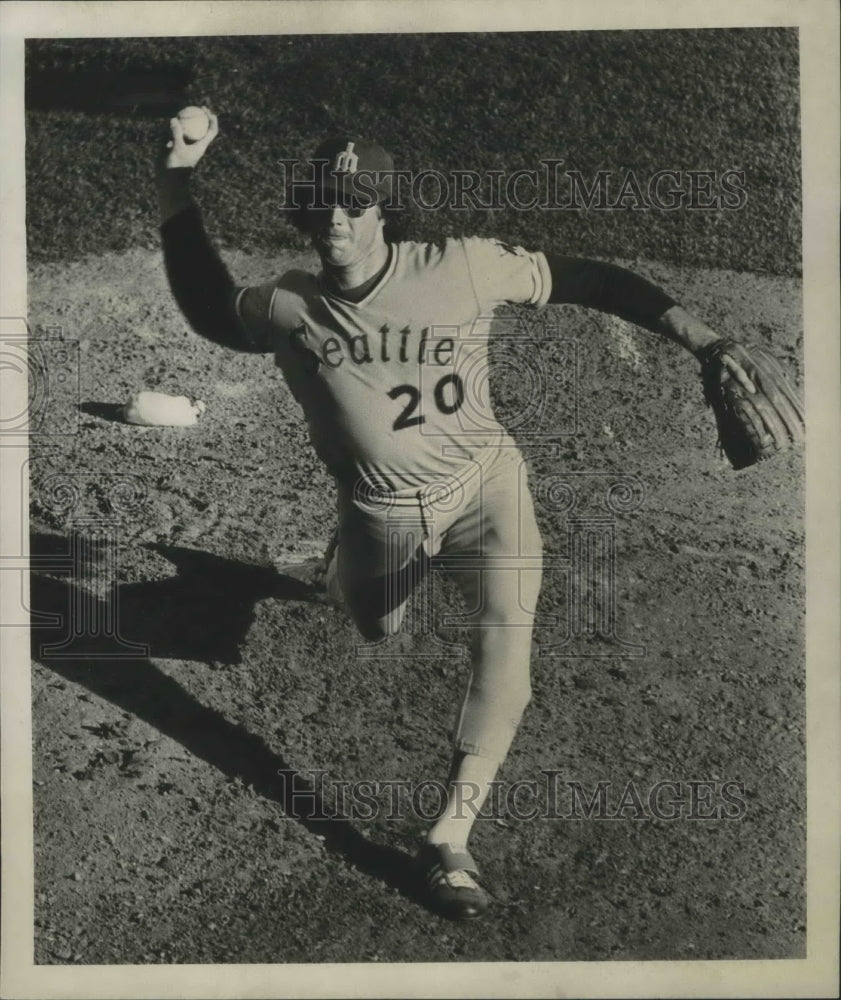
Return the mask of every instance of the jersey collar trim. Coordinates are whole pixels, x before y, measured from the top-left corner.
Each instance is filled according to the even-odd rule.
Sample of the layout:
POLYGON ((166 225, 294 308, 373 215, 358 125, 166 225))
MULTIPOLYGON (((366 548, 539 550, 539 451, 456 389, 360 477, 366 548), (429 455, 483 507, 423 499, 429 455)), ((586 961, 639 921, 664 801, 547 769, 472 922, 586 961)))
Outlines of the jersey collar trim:
POLYGON ((355 301, 345 298, 340 294, 330 289, 326 282, 324 271, 319 272, 317 279, 322 294, 326 297, 339 302, 348 307, 359 308, 368 304, 373 297, 377 295, 393 274, 396 267, 398 252, 398 245, 389 243, 389 258, 385 269, 380 278, 361 300, 355 301))

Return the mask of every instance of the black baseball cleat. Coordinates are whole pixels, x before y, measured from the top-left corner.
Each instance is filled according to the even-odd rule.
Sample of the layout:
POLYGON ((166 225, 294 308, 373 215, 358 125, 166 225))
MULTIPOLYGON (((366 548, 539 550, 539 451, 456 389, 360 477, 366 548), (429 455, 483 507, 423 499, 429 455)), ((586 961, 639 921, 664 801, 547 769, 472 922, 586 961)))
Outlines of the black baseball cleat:
POLYGON ((418 872, 427 900, 433 909, 441 915, 454 920, 468 920, 481 916, 489 907, 489 896, 475 881, 473 876, 479 876, 476 863, 466 848, 443 844, 424 844, 416 858, 418 872))

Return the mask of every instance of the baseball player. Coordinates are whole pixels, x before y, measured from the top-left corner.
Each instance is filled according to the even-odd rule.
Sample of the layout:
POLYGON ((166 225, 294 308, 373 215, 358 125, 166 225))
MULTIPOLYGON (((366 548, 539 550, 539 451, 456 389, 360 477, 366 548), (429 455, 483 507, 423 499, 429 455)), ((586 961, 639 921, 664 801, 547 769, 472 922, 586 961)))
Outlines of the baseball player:
MULTIPOLYGON (((314 448, 336 481, 338 528, 327 571, 328 592, 342 601, 362 635, 371 641, 398 631, 410 595, 436 556, 454 578, 470 608, 471 672, 456 723, 447 802, 418 853, 417 864, 428 899, 440 913, 459 920, 479 916, 489 904, 467 845, 471 830, 530 698, 530 650, 533 618, 541 582, 541 543, 521 456, 478 389, 487 375, 488 319, 503 302, 540 308, 548 303, 575 303, 607 311, 669 338, 699 357, 720 342, 715 333, 647 280, 617 266, 475 238, 449 238, 439 246, 391 239, 390 177, 394 160, 380 145, 350 135, 328 139, 315 151, 313 180, 306 192, 296 191, 291 221, 309 236, 322 264, 319 273, 290 270, 262 286, 236 287, 208 239, 190 189, 190 174, 218 133, 217 119, 210 113, 211 128, 203 139, 187 144, 177 117, 157 173, 165 261, 173 295, 193 328, 208 339, 239 351, 273 354, 305 416, 314 448)), ((741 364, 723 354, 722 376, 756 391, 741 364)))

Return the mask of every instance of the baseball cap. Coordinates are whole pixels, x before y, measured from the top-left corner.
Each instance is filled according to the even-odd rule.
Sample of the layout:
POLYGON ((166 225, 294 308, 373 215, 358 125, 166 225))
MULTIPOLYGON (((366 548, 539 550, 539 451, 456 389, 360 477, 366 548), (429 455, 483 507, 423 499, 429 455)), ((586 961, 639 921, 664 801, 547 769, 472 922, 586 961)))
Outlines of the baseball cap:
POLYGON ((367 206, 390 199, 394 167, 394 159, 381 145, 363 138, 346 135, 328 137, 320 143, 309 159, 313 180, 294 183, 293 202, 298 205, 319 203, 367 206))

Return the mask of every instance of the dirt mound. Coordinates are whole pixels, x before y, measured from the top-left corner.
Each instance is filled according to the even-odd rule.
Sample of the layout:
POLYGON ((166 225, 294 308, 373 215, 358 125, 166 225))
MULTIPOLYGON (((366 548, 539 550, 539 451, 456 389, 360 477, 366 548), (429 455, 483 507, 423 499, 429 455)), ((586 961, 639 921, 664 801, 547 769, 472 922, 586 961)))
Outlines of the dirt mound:
MULTIPOLYGON (((370 656, 340 610, 328 606, 302 575, 276 567, 312 558, 327 540, 334 516, 331 485, 307 442, 300 414, 271 359, 224 352, 189 333, 169 297, 158 252, 134 252, 31 268, 30 318, 37 336, 78 342, 79 375, 44 394, 30 466, 33 553, 43 557, 32 579, 32 607, 39 613, 88 615, 100 639, 80 641, 36 622, 33 694, 36 862, 36 961, 45 963, 463 961, 799 957, 804 954, 805 809, 802 464, 793 456, 735 475, 715 453, 715 433, 688 355, 614 319, 573 308, 545 310, 546 325, 526 340, 538 357, 562 344, 563 391, 529 424, 515 366, 498 363, 497 404, 528 456, 548 564, 533 662, 534 698, 502 775, 504 786, 532 780, 537 801, 555 794, 553 818, 518 818, 529 804, 529 788, 476 827, 475 850, 497 904, 481 928, 444 926, 414 899, 405 864, 426 824, 415 808, 393 808, 390 785, 336 802, 337 783, 440 780, 447 765, 449 724, 466 669, 457 625, 426 636, 418 626, 370 656), (556 500, 572 486, 583 518, 610 513, 616 611, 601 631, 576 637, 568 622, 570 511, 556 500), (132 427, 114 419, 116 406, 143 387, 205 399, 208 410, 194 429, 132 427), (84 574, 67 574, 73 544, 84 549, 84 574), (322 783, 322 816, 304 792, 322 783)), ((802 343, 798 281, 636 264, 714 326, 774 348, 799 381, 802 343)), ((235 275, 255 281, 310 258, 230 256, 235 275)), ((451 607, 452 593, 436 580, 422 595, 438 613, 451 607)), ((524 348, 500 339, 497 360, 524 348)))

